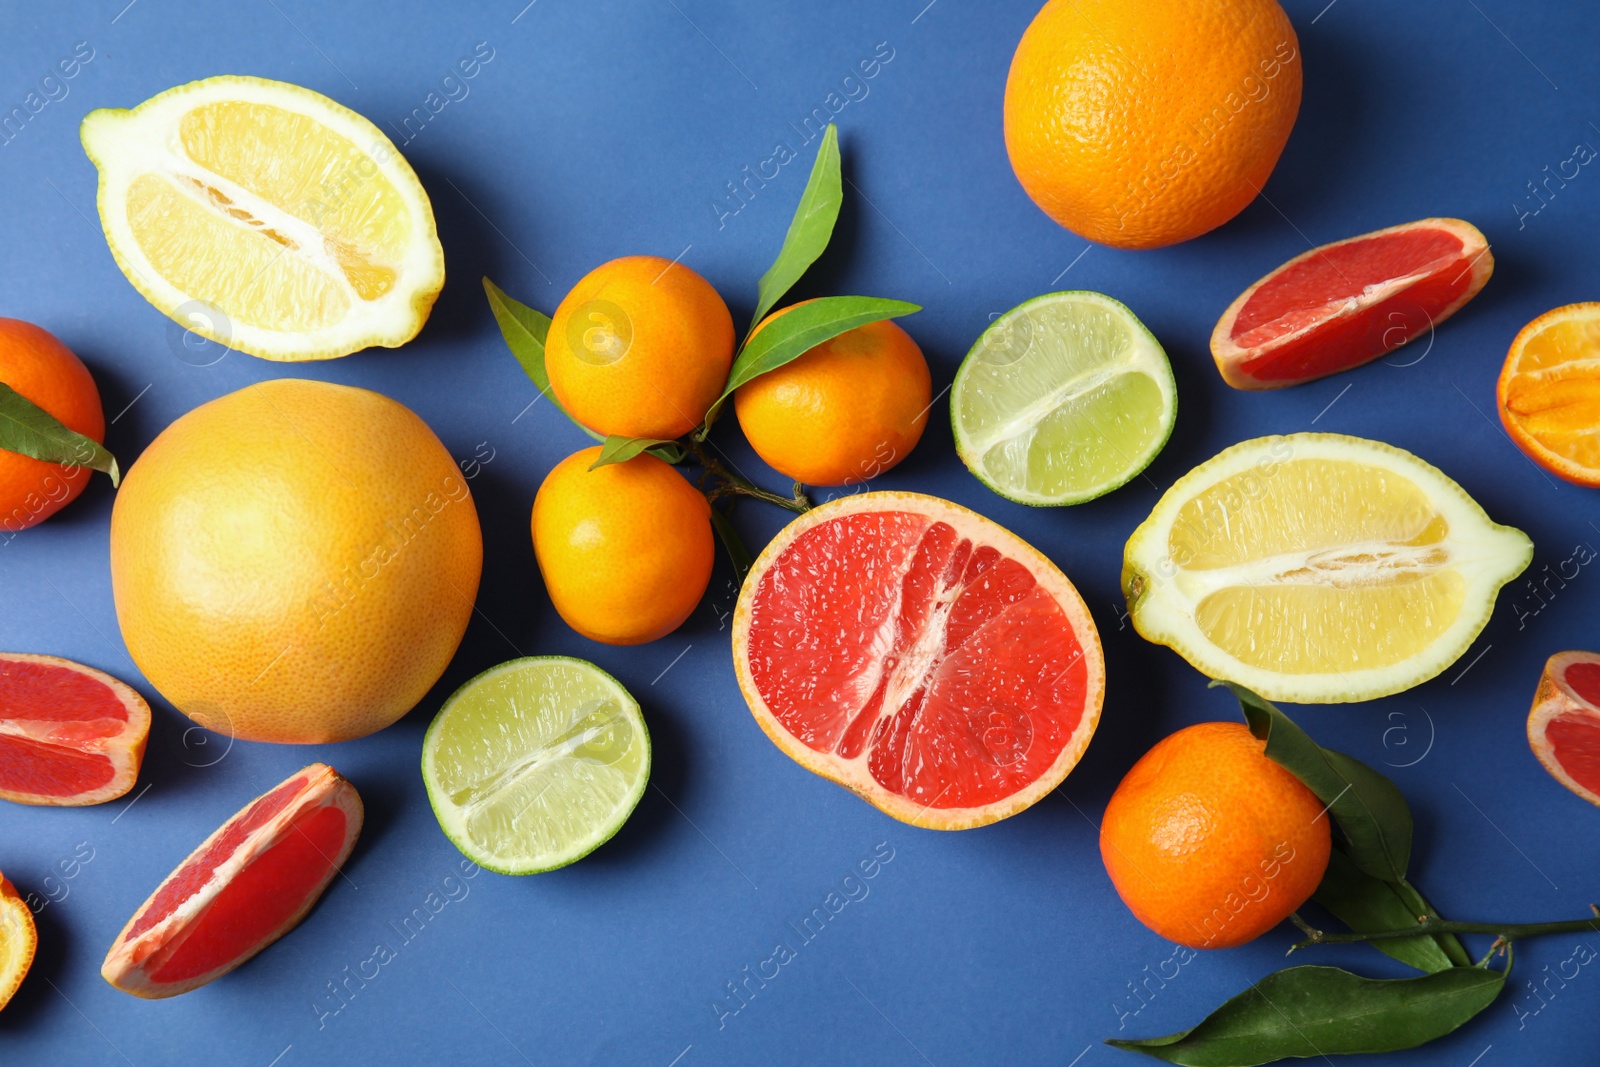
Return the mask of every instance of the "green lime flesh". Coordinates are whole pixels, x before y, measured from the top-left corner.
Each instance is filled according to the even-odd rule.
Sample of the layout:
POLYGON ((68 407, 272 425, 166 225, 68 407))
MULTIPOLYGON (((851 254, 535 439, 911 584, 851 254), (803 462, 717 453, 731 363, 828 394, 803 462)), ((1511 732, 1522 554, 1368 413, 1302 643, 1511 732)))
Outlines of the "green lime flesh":
POLYGON ((957 452, 974 475, 995 492, 1013 501, 1038 506, 1075 504, 1094 499, 1122 485, 1144 470, 1169 439, 1175 420, 1177 396, 1170 364, 1159 343, 1125 305, 1100 293, 1071 291, 1043 295, 1021 304, 992 323, 978 339, 958 370, 951 392, 951 416, 957 452))
POLYGON ((651 759, 649 737, 637 702, 614 678, 591 663, 576 658, 554 656, 517 659, 495 666, 465 683, 444 704, 423 738, 422 773, 432 807, 445 834, 464 855, 483 867, 505 874, 533 874, 567 866, 611 838, 632 813, 647 785, 651 759))

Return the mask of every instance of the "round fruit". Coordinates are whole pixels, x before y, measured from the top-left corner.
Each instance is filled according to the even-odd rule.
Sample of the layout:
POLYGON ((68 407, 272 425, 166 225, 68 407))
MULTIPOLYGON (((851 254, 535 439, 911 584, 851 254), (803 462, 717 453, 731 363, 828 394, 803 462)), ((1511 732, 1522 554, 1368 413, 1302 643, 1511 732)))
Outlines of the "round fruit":
POLYGON ((111 525, 111 578, 118 618, 130 654, 150 682, 175 706, 208 729, 248 740, 312 744, 360 737, 389 725, 410 710, 437 681, 456 651, 472 613, 482 566, 482 537, 470 491, 447 450, 422 420, 402 404, 366 389, 287 378, 253 385, 194 409, 167 427, 132 468, 116 498, 111 525))
MULTIPOLYGON (((99 392, 87 368, 66 346, 42 328, 16 319, 0 318, 0 381, 71 430, 102 444, 105 436, 105 423, 99 392)), ((40 461, 0 447, 0 531, 14 533, 45 521, 78 496, 88 484, 93 472, 87 467, 72 467, 40 461)))
POLYGON ((1207 676, 1238 682, 1271 700, 1311 703, 1356 702, 1396 693, 1436 676, 1463 654, 1488 622, 1498 590, 1531 562, 1532 544, 1521 530, 1495 524, 1458 484, 1412 454, 1379 442, 1337 434, 1301 433, 1252 439, 1225 450, 1176 481, 1130 538, 1125 549, 1122 583, 1134 626, 1145 639, 1170 646, 1207 676))
POLYGON ((1591 487, 1600 486, 1600 441, 1594 428, 1600 425, 1600 303, 1580 303, 1556 309, 1533 320, 1517 334, 1508 352, 1498 384, 1497 396, 1501 421, 1516 444, 1541 467, 1573 483, 1591 487))
POLYGON ((533 507, 531 529, 537 561, 553 605, 568 625, 584 636, 607 644, 630 645, 656 640, 680 626, 698 604, 708 584, 715 555, 709 503, 674 467, 647 453, 590 470, 601 451, 597 445, 574 454, 553 468, 539 489, 533 507))
POLYGON ((80 134, 86 152, 99 170, 98 209, 109 247, 124 275, 145 298, 184 328, 235 349, 278 361, 336 358, 369 346, 398 347, 419 333, 444 282, 444 260, 429 199, 413 171, 379 127, 321 94, 289 83, 227 74, 165 90, 131 110, 98 108, 83 119, 80 134))
POLYGON ((1600 654, 1570 650, 1548 658, 1528 716, 1527 731, 1532 750, 1546 770, 1565 787, 1592 803, 1600 806, 1600 654))
POLYGON ((673 440, 699 425, 726 383, 733 356, 734 330, 730 313, 716 290, 700 275, 686 266, 656 256, 630 256, 604 263, 582 278, 560 303, 551 321, 544 352, 549 382, 563 408, 577 421, 600 434, 673 440))
POLYGON ((1027 808, 1057 786, 1079 761, 1097 725, 1104 696, 1104 660, 1095 624, 1073 585, 1048 559, 1013 534, 975 513, 939 498, 904 492, 872 492, 836 499, 798 516, 760 553, 743 585, 734 616, 733 657, 741 689, 759 725, 784 753, 811 771, 854 791, 894 818, 921 827, 955 830, 990 824, 1027 808))
POLYGON ((1487 241, 1477 228, 1459 219, 1429 218, 1330 243, 1295 257, 1252 285, 1228 307, 1214 329, 1210 349, 1224 381, 1238 389, 1270 389, 1293 385, 1359 366, 1403 345, 1427 338, 1420 360, 1432 342, 1430 331, 1470 301, 1489 279, 1494 266, 1487 241))
POLYGON ((352 852, 364 819, 364 807, 353 785, 326 764, 312 763, 245 807, 201 843, 158 887, 130 919, 107 952, 101 975, 117 989, 149 1000, 192 991, 239 966, 296 926, 314 905, 352 852))
POLYGON ((979 338, 957 372, 951 392, 951 414, 957 453, 980 481, 1007 499, 1030 505, 1068 505, 1094 499, 1122 485, 1144 470, 1165 445, 1175 422, 1177 395, 1171 367, 1160 344, 1127 307, 1104 294, 1080 291, 1048 294, 1025 302, 994 321, 979 338))
POLYGON ((1163 938, 1191 948, 1227 948, 1248 942, 1284 920, 1313 894, 1327 869, 1332 837, 1322 802, 1296 776, 1264 755, 1265 744, 1241 724, 1213 722, 1189 726, 1160 741, 1133 766, 1108 802, 1100 834, 1101 857, 1120 897, 1140 921, 1163 938))
POLYGON ((19 895, 14 885, 0 872, 0 1010, 9 1002, 29 970, 37 949, 37 931, 31 910, 19 895))
MULTIPOLYGON (((740 426, 753 448, 769 466, 793 480, 816 485, 843 485, 866 481, 896 465, 916 446, 924 429, 931 400, 931 376, 921 349, 897 323, 884 320, 861 325, 810 349, 796 359, 741 386, 735 393, 735 408, 740 426)), ((793 307, 773 312, 751 333, 752 337, 793 307)))
POLYGON ((1221 5, 1208 0, 1049 0, 1030 24, 1014 55, 1005 91, 1004 132, 1010 162, 1026 193, 1056 222, 1087 238, 1119 248, 1146 249, 1188 240, 1225 223, 1252 201, 1271 174, 1293 125, 1301 99, 1302 70, 1296 34, 1277 0, 1249 0, 1221 5))
POLYGON ((0 799, 36 805, 77 806, 97 804, 126 795, 137 779, 151 723, 150 707, 134 690, 106 673, 63 659, 37 655, 0 653, 0 799))
POLYGON ((651 765, 649 736, 636 701, 614 678, 590 663, 573 657, 527 657, 498 665, 467 682, 446 701, 424 737, 422 773, 433 810, 447 836, 463 854, 485 868, 512 875, 539 873, 571 864, 610 839, 625 822, 644 793, 651 765))

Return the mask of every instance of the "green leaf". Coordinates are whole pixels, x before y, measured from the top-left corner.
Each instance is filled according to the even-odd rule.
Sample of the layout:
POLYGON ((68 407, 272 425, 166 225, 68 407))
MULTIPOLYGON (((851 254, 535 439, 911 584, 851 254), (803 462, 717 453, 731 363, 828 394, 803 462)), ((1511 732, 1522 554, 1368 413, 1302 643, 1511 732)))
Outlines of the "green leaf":
MULTIPOLYGON (((1332 850, 1326 872, 1313 898, 1354 932, 1365 933, 1402 929, 1417 922, 1423 913, 1434 914, 1414 889, 1371 876, 1355 865, 1339 846, 1332 850), (1413 897, 1421 906, 1412 905, 1413 897)), ((1468 966, 1471 962, 1454 934, 1373 940, 1371 946, 1401 962, 1425 972, 1439 972, 1455 966, 1468 966)))
POLYGON ((1403 882, 1409 861, 1412 836, 1412 818, 1402 792, 1388 778, 1352 757, 1317 745, 1305 732, 1276 707, 1248 689, 1228 681, 1212 681, 1211 686, 1225 685, 1238 697, 1253 735, 1266 740, 1266 755, 1291 771, 1328 805, 1330 813, 1347 840, 1349 857, 1366 873, 1390 882, 1403 882))
POLYGON ((820 298, 792 308, 747 340, 735 361, 719 403, 747 381, 784 365, 823 342, 864 324, 914 313, 921 310, 920 306, 897 300, 855 296, 820 298))
POLYGON ((711 510, 711 522, 720 539, 729 558, 734 574, 734 586, 736 591, 740 589, 753 564, 753 558, 727 517, 721 510, 713 506, 711 510))
POLYGON ((120 485, 120 469, 114 457, 98 443, 69 429, 48 413, 5 384, 0 382, 0 450, 13 452, 39 460, 74 467, 86 467, 108 474, 114 487, 120 485))
POLYGON ((603 436, 577 422, 562 406, 551 388, 544 360, 546 339, 551 319, 542 313, 511 298, 485 276, 482 281, 490 307, 507 345, 527 375, 552 404, 594 440, 602 440, 603 436))
POLYGON ((836 126, 830 123, 827 127, 810 175, 778 256, 759 282, 757 304, 751 326, 751 330, 820 256, 829 243, 842 203, 841 169, 836 126))
POLYGON ((1507 972, 1472 967, 1451 969, 1414 978, 1371 980, 1331 966, 1300 966, 1276 972, 1225 1003, 1194 1028, 1164 1037, 1144 1040, 1109 1040, 1108 1044, 1169 1062, 1197 1067, 1252 1067, 1282 1059, 1393 1051, 1412 1048, 1452 1032, 1491 1004, 1504 986, 1507 972))
POLYGON ((605 438, 599 455, 588 469, 593 470, 606 465, 625 462, 644 452, 648 452, 667 462, 675 464, 682 461, 685 454, 683 448, 676 441, 660 439, 627 437, 618 435, 610 435, 605 438))

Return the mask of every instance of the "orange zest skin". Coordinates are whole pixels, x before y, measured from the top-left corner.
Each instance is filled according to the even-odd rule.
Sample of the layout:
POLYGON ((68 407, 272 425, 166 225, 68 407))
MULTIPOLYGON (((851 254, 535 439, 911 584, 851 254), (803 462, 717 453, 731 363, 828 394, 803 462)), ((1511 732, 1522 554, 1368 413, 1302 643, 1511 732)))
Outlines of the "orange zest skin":
POLYGON ((1588 487, 1600 486, 1600 301, 1559 307, 1536 318, 1518 333, 1509 350, 1497 386, 1498 408, 1503 425, 1514 442, 1540 467, 1573 483, 1588 487))

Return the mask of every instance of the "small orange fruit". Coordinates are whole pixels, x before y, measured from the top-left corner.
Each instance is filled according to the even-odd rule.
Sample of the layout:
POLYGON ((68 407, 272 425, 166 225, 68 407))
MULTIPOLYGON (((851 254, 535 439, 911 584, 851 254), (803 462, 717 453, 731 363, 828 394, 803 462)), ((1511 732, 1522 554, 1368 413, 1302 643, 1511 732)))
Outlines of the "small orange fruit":
POLYGON ((713 563, 714 545, 708 500, 669 464, 649 454, 590 470, 601 449, 597 446, 574 453, 550 471, 536 494, 530 528, 537 560, 553 605, 568 625, 584 636, 607 644, 630 645, 656 640, 680 626, 698 604, 708 584, 713 563))
POLYGON ((37 948, 37 933, 32 913, 11 882, 0 873, 0 1010, 9 1002, 31 966, 37 948))
POLYGON ((1600 423, 1600 303, 1589 302, 1565 306, 1540 315, 1521 330, 1511 344, 1498 382, 1497 397, 1501 419, 1510 437, 1537 465, 1573 483, 1591 487, 1600 486, 1600 437, 1595 432, 1600 423))
MULTIPOLYGON (((897 464, 914 448, 923 432, 931 402, 931 379, 927 363, 918 345, 895 322, 884 320, 862 325, 815 346, 791 362, 746 383, 735 392, 735 411, 746 438, 766 463, 789 478, 814 485, 839 485, 865 481, 897 464)), ((758 325, 754 333, 806 301, 772 313, 758 325)))
POLYGON ((1203 723, 1178 731, 1158 743, 1130 769, 1109 802, 1101 829, 1101 855, 1118 893, 1139 920, 1162 937, 1192 948, 1225 948, 1248 942, 1284 920, 1312 895, 1325 873, 1331 846, 1330 823, 1318 798, 1295 775, 1264 755, 1265 744, 1240 723, 1203 723))
POLYGON ((1146 249, 1187 240, 1225 223, 1251 202, 1270 175, 1291 131, 1301 101, 1302 67, 1295 30, 1277 0, 1049 0, 1031 23, 1014 54, 1005 93, 1004 130, 1009 160, 1026 193, 1056 222, 1087 238, 1119 248, 1146 249))
POLYGON ((561 302, 552 318, 545 349, 546 370, 556 396, 572 418, 601 434, 668 439, 679 437, 699 424, 724 387, 732 361, 734 333, 730 312, 714 288, 693 269, 656 256, 629 256, 600 265, 579 281, 561 302))
MULTIPOLYGON (((18 320, 0 317, 0 381, 72 430, 103 444, 105 424, 99 393, 89 371, 73 352, 43 328, 18 320)), ((0 531, 17 532, 47 520, 84 490, 93 474, 92 469, 48 463, 0 449, 0 531)))

